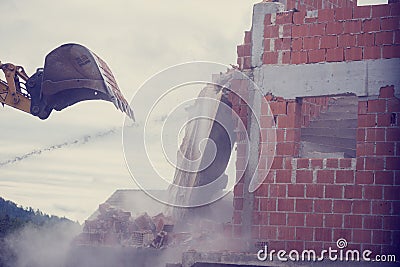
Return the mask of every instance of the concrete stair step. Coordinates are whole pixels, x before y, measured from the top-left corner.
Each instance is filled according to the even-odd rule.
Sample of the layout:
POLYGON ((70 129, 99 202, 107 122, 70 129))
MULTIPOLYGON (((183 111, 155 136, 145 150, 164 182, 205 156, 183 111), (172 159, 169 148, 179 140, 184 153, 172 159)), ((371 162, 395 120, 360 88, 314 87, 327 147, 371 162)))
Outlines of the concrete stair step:
POLYGON ((324 136, 304 135, 302 135, 301 138, 302 141, 312 142, 313 143, 318 144, 331 146, 340 148, 344 148, 344 149, 356 147, 356 139, 334 137, 324 136))
POLYGON ((317 128, 356 128, 357 126, 357 119, 345 119, 337 118, 339 119, 319 120, 311 121, 310 126, 308 127, 317 128))
POLYGON ((333 152, 327 153, 314 151, 312 152, 302 152, 300 155, 300 157, 305 158, 344 158, 344 152, 333 152))
MULTIPOLYGON (((303 155, 315 155, 319 156, 315 153, 323 153, 327 155, 325 156, 332 156, 334 155, 348 158, 355 157, 356 153, 355 147, 354 149, 349 148, 345 148, 315 143, 306 141, 301 141, 300 156, 302 157, 306 157, 303 155)), ((318 155, 321 156, 323 155, 318 155)))
POLYGON ((301 131, 301 135, 308 136, 318 136, 335 137, 351 139, 355 140, 356 138, 356 128, 315 128, 310 127, 306 128, 302 128, 301 131))
POLYGON ((338 97, 332 97, 329 102, 330 105, 334 105, 335 103, 340 104, 353 104, 357 105, 358 103, 358 97, 354 96, 342 96, 338 97))

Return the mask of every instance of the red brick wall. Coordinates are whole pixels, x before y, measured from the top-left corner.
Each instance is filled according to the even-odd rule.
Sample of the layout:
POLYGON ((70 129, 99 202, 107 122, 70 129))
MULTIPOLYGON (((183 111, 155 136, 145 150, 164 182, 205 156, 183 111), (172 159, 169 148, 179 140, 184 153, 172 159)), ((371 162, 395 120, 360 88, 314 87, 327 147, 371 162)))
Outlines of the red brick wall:
MULTIPOLYGON (((356 61, 365 59, 396 58, 400 57, 400 3, 392 3, 387 5, 365 6, 359 7, 355 6, 327 9, 318 9, 315 16, 308 16, 305 8, 299 7, 300 12, 288 12, 277 13, 276 17, 268 13, 265 17, 264 47, 263 64, 306 64, 322 62, 356 61)), ((246 32, 244 45, 238 46, 238 63, 240 68, 245 69, 250 68, 251 45, 251 32, 246 32)))
MULTIPOLYGON (((319 251, 330 246, 334 247, 337 239, 346 238, 350 249, 372 250, 374 254, 400 253, 400 147, 400 100, 395 97, 393 86, 388 86, 380 89, 380 95, 359 100, 357 139, 357 156, 353 159, 308 159, 298 158, 300 141, 300 128, 308 126, 309 121, 327 107, 329 97, 324 96, 305 98, 301 101, 289 100, 270 95, 264 96, 269 104, 276 124, 277 146, 276 154, 271 168, 263 184, 254 192, 253 221, 251 237, 255 240, 266 240, 272 250, 284 249, 288 251, 292 249, 313 249, 319 251)), ((274 16, 267 15, 265 19, 264 48, 263 64, 308 64, 320 62, 345 61, 400 57, 400 35, 399 24, 400 4, 396 2, 388 5, 360 7, 348 7, 318 10, 318 18, 306 18, 304 10, 296 13, 288 12, 277 14, 275 23, 271 23, 274 16)), ((242 237, 242 221, 245 190, 242 177, 245 167, 242 160, 246 157, 246 144, 239 142, 236 162, 238 183, 234 191, 234 213, 231 227, 226 229, 236 237, 242 237)), ((238 64, 241 69, 251 69, 251 32, 246 32, 244 45, 238 46, 238 64)), ((267 105, 263 104, 261 110, 261 142, 270 124, 270 116, 267 105)), ((239 100, 234 100, 233 108, 246 123, 247 106, 239 100)), ((234 82, 233 90, 244 90, 242 82, 234 82)), ((265 156, 262 148, 259 157, 265 156)))

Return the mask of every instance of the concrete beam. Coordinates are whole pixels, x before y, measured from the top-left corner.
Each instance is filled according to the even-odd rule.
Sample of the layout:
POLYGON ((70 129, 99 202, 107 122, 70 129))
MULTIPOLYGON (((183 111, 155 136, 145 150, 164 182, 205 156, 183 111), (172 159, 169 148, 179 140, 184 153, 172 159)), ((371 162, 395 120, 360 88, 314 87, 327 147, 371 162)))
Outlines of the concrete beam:
POLYGON ((264 94, 271 93, 276 96, 280 96, 289 99, 293 99, 297 97, 329 95, 352 93, 360 97, 378 96, 380 87, 388 85, 395 85, 395 95, 400 95, 400 58, 386 59, 345 62, 320 63, 314 64, 288 65, 264 65, 254 70, 254 80, 259 87, 263 90, 264 94))

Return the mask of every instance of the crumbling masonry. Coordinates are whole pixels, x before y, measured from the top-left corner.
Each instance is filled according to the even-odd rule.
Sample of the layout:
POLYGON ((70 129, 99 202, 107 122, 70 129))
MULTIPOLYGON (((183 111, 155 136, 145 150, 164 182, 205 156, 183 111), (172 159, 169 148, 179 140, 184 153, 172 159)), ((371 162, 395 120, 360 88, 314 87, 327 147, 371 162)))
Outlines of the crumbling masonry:
MULTIPOLYGON (((250 76, 262 90, 271 108, 277 128, 276 156, 264 183, 252 194, 247 190, 250 177, 248 169, 255 168, 258 157, 253 155, 254 150, 262 158, 265 151, 259 148, 268 125, 263 118, 268 119, 268 111, 259 99, 251 99, 252 108, 261 121, 261 131, 252 128, 254 118, 248 113, 249 109, 239 99, 232 97, 233 108, 247 126, 250 136, 250 144, 241 143, 239 132, 236 163, 239 183, 235 186, 233 222, 225 227, 226 234, 235 238, 248 238, 248 250, 259 242, 267 242, 270 249, 298 250, 313 249, 318 252, 329 247, 336 247, 335 241, 344 237, 348 243, 348 249, 371 250, 375 254, 399 254, 400 250, 400 78, 400 32, 399 28, 400 2, 391 0, 388 5, 358 6, 352 1, 296 0, 279 1, 255 4, 251 30, 245 33, 244 44, 237 47, 239 68, 250 76), (250 159, 246 170, 242 163, 246 156, 250 159), (310 129, 324 128, 312 135, 310 129), (246 145, 250 146, 250 155, 246 155, 246 145)), ((251 92, 244 80, 233 80, 232 89, 251 92)), ((265 167, 260 165, 258 171, 265 167)))

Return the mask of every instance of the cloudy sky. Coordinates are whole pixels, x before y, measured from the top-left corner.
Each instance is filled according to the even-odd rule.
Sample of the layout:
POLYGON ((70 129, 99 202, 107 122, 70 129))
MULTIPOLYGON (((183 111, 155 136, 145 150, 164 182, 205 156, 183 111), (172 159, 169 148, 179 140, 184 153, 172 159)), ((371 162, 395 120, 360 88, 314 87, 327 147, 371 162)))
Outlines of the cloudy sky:
MULTIPOLYGON (((24 66, 28 74, 34 73, 37 67, 42 67, 45 55, 60 44, 73 42, 85 45, 105 60, 111 68, 126 98, 130 100, 136 91, 149 77, 170 66, 190 61, 210 61, 225 64, 236 64, 236 45, 242 42, 244 31, 250 29, 253 0, 186 1, 178 0, 160 1, 116 0, 111 3, 107 1, 86 1, 70 0, 65 2, 44 0, 32 1, 20 0, 16 1, 0 1, 2 16, 0 51, 0 60, 24 66)), ((0 119, 2 123, 0 134, 0 196, 22 205, 40 209, 46 212, 81 221, 88 217, 101 203, 118 188, 136 188, 125 165, 121 141, 121 128, 124 117, 108 102, 82 102, 61 112, 53 112, 48 120, 43 121, 8 107, 0 108, 0 119), (53 145, 62 145, 54 149, 53 145)))

